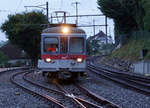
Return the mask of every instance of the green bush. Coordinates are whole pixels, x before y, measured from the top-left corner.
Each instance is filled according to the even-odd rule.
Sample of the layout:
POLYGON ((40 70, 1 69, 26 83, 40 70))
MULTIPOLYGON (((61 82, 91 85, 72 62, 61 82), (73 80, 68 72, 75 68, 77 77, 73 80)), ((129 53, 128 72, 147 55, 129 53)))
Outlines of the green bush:
POLYGON ((148 51, 146 55, 142 60, 144 59, 145 60, 150 59, 150 32, 144 31, 135 31, 131 34, 131 38, 129 38, 128 42, 120 48, 114 51, 113 52, 111 55, 111 57, 117 57, 121 59, 129 59, 133 61, 141 60, 140 57, 140 51, 144 49, 146 49, 148 51))
POLYGON ((0 66, 5 66, 5 65, 8 61, 8 57, 1 52, 0 53, 0 66))

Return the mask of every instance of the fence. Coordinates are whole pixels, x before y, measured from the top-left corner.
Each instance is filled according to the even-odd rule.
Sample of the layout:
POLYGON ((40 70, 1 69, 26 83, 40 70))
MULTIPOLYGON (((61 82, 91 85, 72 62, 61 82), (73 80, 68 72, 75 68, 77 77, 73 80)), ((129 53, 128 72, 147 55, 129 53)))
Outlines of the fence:
POLYGON ((132 68, 133 68, 133 72, 146 75, 150 75, 150 61, 141 61, 143 62, 139 62, 133 63, 132 68))

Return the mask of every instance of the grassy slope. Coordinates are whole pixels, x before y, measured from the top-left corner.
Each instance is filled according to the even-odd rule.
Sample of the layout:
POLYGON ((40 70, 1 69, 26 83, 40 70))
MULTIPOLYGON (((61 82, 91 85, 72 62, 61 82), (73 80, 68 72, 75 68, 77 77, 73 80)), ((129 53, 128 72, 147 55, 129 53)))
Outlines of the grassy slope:
POLYGON ((147 54, 144 58, 145 59, 150 59, 150 38, 144 38, 146 39, 138 40, 129 40, 128 43, 121 47, 121 48, 114 51, 113 52, 110 56, 111 57, 117 57, 121 59, 130 59, 132 61, 136 61, 141 59, 139 59, 140 55, 140 51, 141 49, 145 49, 149 50, 147 54))

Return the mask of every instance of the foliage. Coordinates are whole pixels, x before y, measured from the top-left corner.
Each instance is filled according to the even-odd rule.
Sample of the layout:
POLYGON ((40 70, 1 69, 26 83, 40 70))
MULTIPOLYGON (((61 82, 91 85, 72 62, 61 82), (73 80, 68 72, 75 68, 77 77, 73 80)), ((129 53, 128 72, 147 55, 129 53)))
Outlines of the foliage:
POLYGON ((26 52, 32 60, 34 64, 35 65, 39 56, 40 52, 40 35, 43 28, 41 25, 46 23, 46 16, 41 12, 37 11, 33 11, 33 12, 17 14, 15 15, 10 15, 8 16, 8 20, 3 23, 1 27, 2 30, 8 35, 8 39, 9 39, 11 43, 15 44, 26 52))
POLYGON ((144 26, 145 30, 146 30, 150 31, 150 0, 143 0, 144 4, 143 2, 144 6, 144 8, 146 12, 145 11, 144 22, 144 26))
POLYGON ((144 25, 143 20, 145 13, 145 11, 143 7, 143 1, 141 0, 98 0, 98 3, 99 7, 98 7, 107 17, 108 15, 108 17, 113 19, 115 23, 115 30, 117 30, 118 34, 130 33, 131 32, 134 30, 138 30, 143 29, 144 25))
POLYGON ((90 55, 94 55, 107 54, 111 52, 111 51, 114 47, 114 45, 112 44, 99 44, 99 40, 94 39, 94 40, 87 39, 87 54, 90 55))
POLYGON ((114 47, 114 45, 112 44, 103 44, 101 49, 113 49, 114 47))
POLYGON ((9 41, 0 41, 0 47, 1 47, 7 43, 9 41))
POLYGON ((145 57, 143 58, 146 59, 150 59, 150 39, 149 35, 150 37, 150 32, 142 31, 134 31, 132 34, 132 38, 130 38, 128 44, 123 45, 120 49, 114 50, 112 54, 111 53, 111 57, 119 57, 121 59, 129 59, 133 61, 140 60, 140 51, 143 49, 149 50, 148 51, 145 57))
POLYGON ((148 50, 148 52, 144 59, 150 59, 150 33, 147 31, 150 31, 150 0, 98 0, 98 2, 97 2, 99 6, 98 8, 108 17, 113 19, 115 24, 115 39, 121 40, 123 41, 127 39, 128 41, 125 42, 129 42, 121 47, 121 48, 114 51, 111 56, 114 57, 119 57, 122 59, 128 59, 128 58, 134 61, 139 59, 140 53, 141 50, 144 49, 148 50), (126 38, 121 38, 124 36, 126 38))
POLYGON ((100 45, 98 44, 98 40, 93 40, 91 41, 87 39, 87 54, 90 55, 96 55, 96 54, 101 52, 99 52, 100 50, 100 45))
POLYGON ((0 65, 3 65, 7 63, 8 61, 8 57, 6 56, 1 52, 0 53, 0 65))

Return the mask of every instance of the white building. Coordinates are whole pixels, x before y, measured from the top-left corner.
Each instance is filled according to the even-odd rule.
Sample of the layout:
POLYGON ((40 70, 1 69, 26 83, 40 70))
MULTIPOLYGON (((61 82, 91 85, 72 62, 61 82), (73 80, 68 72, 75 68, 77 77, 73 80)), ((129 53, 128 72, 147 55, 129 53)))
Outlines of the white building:
POLYGON ((94 40, 98 40, 100 45, 102 44, 106 44, 108 42, 110 44, 114 43, 113 42, 112 37, 111 36, 107 36, 103 31, 98 31, 100 32, 95 35, 90 37, 89 38, 90 41, 94 40), (107 39, 107 40, 106 41, 106 39, 107 39))

